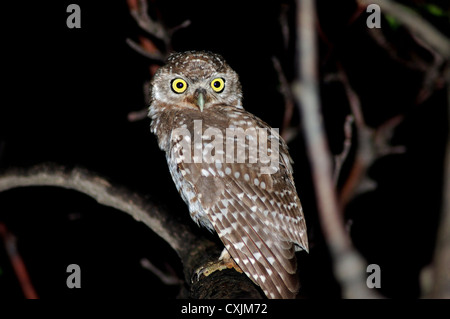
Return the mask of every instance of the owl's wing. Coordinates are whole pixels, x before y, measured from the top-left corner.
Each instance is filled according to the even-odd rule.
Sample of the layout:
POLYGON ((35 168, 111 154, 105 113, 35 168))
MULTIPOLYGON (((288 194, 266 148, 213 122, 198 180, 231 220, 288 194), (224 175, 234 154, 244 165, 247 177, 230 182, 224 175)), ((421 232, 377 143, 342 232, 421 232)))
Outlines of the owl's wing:
POLYGON ((260 286, 269 298, 293 298, 300 287, 296 272, 297 268, 294 243, 307 250, 306 226, 298 197, 290 175, 284 163, 280 163, 280 170, 274 174, 261 174, 259 166, 254 164, 224 163, 219 165, 203 163, 199 164, 191 163, 187 164, 183 163, 183 170, 187 168, 190 173, 184 177, 195 187, 198 200, 207 217, 232 257, 245 273, 256 283, 260 286))
MULTIPOLYGON (((229 191, 231 188, 236 193, 243 192, 249 200, 244 202, 249 209, 255 206, 258 208, 256 212, 260 218, 273 227, 271 230, 277 233, 281 240, 285 240, 296 244, 296 250, 309 250, 306 229, 306 224, 304 219, 302 207, 296 189, 293 177, 293 172, 291 164, 292 160, 289 154, 287 145, 280 135, 266 123, 257 117, 243 110, 235 110, 235 112, 240 112, 245 114, 244 116, 251 117, 252 121, 242 128, 256 127, 264 129, 269 132, 267 140, 267 150, 272 149, 272 143, 278 144, 278 148, 275 165, 278 170, 270 174, 262 174, 262 166, 268 167, 274 164, 273 162, 265 164, 259 162, 252 164, 248 163, 248 157, 250 153, 246 145, 245 157, 246 163, 236 163, 228 159, 224 165, 223 169, 225 173, 222 179, 225 184, 222 189, 229 191)), ((258 160, 262 159, 258 143, 258 160)), ((236 123, 230 122, 230 126, 236 123)))
MULTIPOLYGON (((275 136, 275 140, 279 145, 278 170, 272 174, 262 174, 260 163, 249 164, 247 154, 245 163, 235 163, 237 161, 189 163, 177 158, 182 158, 183 154, 176 154, 179 150, 174 146, 172 163, 177 163, 173 175, 179 178, 177 185, 186 185, 181 189, 184 197, 190 208, 193 219, 209 228, 214 228, 230 254, 239 266, 254 282, 260 286, 269 298, 294 298, 299 288, 299 282, 296 272, 295 243, 302 249, 308 250, 306 227, 300 202, 295 189, 287 147, 280 137, 275 136)), ((271 129, 268 125, 254 117, 249 125, 271 129)), ((252 115, 246 113, 247 119, 252 115)))
POLYGON ((299 282, 296 273, 297 268, 294 245, 285 237, 286 232, 275 219, 279 218, 280 214, 274 209, 269 210, 269 205, 264 205, 265 200, 271 201, 271 199, 259 196, 246 185, 241 185, 235 180, 231 180, 221 197, 210 210, 211 221, 219 236, 232 257, 245 273, 260 286, 269 298, 293 298, 298 290, 299 282))

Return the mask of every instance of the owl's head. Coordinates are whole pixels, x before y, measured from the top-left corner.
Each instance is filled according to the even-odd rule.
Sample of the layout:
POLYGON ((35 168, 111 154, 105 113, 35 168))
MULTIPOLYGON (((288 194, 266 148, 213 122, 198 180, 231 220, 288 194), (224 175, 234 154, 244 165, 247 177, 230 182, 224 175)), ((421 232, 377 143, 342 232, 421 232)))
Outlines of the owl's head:
POLYGON ((208 52, 198 51, 189 51, 173 54, 166 60, 167 64, 158 69, 151 82, 151 95, 150 108, 172 107, 197 110, 200 112, 213 108, 217 105, 223 104, 241 107, 242 92, 238 76, 228 65, 220 55, 208 52))

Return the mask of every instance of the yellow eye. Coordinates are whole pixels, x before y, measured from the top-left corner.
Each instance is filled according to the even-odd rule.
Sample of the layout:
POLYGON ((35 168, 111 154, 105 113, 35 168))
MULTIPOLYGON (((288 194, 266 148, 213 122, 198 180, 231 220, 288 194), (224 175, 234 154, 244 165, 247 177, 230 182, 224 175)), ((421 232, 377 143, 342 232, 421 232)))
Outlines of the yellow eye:
POLYGON ((186 91, 188 85, 187 84, 184 80, 180 78, 177 78, 173 80, 171 85, 172 89, 175 93, 179 93, 179 94, 184 92, 185 91, 186 91))
POLYGON ((225 82, 224 79, 220 78, 215 78, 211 83, 211 87, 214 91, 218 93, 222 92, 225 86, 225 82))

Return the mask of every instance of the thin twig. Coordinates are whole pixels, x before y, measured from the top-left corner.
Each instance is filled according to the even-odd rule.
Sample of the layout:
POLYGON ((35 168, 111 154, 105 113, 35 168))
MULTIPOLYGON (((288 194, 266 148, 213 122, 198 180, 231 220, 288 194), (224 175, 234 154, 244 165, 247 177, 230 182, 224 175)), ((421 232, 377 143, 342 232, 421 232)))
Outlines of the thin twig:
POLYGON ((282 125, 281 130, 281 136, 288 144, 289 140, 288 136, 290 124, 291 123, 294 109, 294 100, 290 85, 285 75, 280 62, 277 57, 273 56, 272 60, 274 68, 278 76, 279 84, 280 85, 279 90, 283 97, 285 103, 284 116, 282 125))
POLYGON ((150 52, 147 50, 141 45, 140 45, 129 38, 126 38, 126 43, 134 50, 143 56, 157 63, 161 63, 162 64, 165 60, 165 56, 158 51, 154 52, 150 52))
POLYGON ((146 258, 142 258, 140 262, 143 268, 148 270, 161 280, 161 282, 165 284, 166 285, 180 285, 184 282, 174 274, 167 274, 158 268, 154 265, 146 258))
POLYGON ((0 235, 3 239, 6 251, 19 282, 23 293, 26 299, 39 299, 34 287, 31 282, 27 269, 23 260, 17 248, 16 241, 16 237, 7 229, 6 224, 0 223, 0 235))
POLYGON ((174 27, 168 31, 169 35, 171 35, 172 37, 173 33, 174 33, 182 29, 186 28, 190 26, 192 22, 189 19, 182 22, 182 23, 174 27))
POLYGON ((130 39, 126 39, 129 46, 144 56, 159 63, 160 62, 164 61, 172 50, 172 37, 174 33, 191 25, 191 20, 186 20, 174 27, 169 28, 161 21, 156 20, 151 17, 148 12, 148 7, 147 0, 128 0, 128 4, 131 15, 139 26, 148 34, 160 40, 164 43, 164 47, 158 49, 151 39, 140 37, 141 46, 130 39), (149 49, 149 43, 151 44, 149 49))
POLYGON ((154 20, 150 17, 148 13, 148 9, 147 0, 138 0, 137 6, 135 1, 128 1, 130 9, 130 13, 135 20, 142 29, 151 35, 161 40, 167 45, 170 41, 170 37, 166 29, 163 24, 159 22, 154 20))
POLYGON ((439 88, 440 84, 445 84, 445 73, 441 71, 442 67, 446 61, 445 59, 429 46, 427 42, 424 41, 418 37, 414 33, 410 33, 415 40, 415 41, 423 47, 428 50, 433 57, 433 60, 427 67, 424 71, 424 75, 422 87, 419 92, 416 99, 417 104, 423 103, 426 99, 430 97, 436 88, 439 88))
MULTIPOLYGON (((165 44, 162 48, 156 45, 156 43, 152 38, 140 36, 138 43, 128 37, 125 42, 134 50, 138 53, 152 61, 149 69, 150 76, 153 76, 156 72, 160 65, 162 65, 172 51, 172 38, 174 33, 191 25, 191 20, 186 20, 176 26, 169 29, 164 23, 153 19, 149 14, 147 0, 127 0, 130 12, 138 25, 150 35, 161 40, 165 44)), ((144 108, 143 110, 131 112, 128 115, 128 121, 134 122, 146 119, 148 110, 144 108)), ((146 95, 146 102, 148 102, 148 83, 144 88, 144 95, 146 95)), ((160 15, 157 15, 160 21, 161 20, 160 15)))
POLYGON ((320 109, 317 69, 317 48, 315 26, 315 0, 297 0, 297 45, 299 49, 297 55, 300 59, 299 68, 300 79, 294 83, 293 93, 300 105, 307 149, 310 160, 318 204, 322 230, 331 253, 335 275, 342 288, 344 298, 376 298, 376 294, 369 290, 366 285, 365 278, 366 274, 363 260, 353 247, 345 228, 336 194, 332 177, 332 169, 331 154, 328 147, 320 109))
POLYGON ((343 149, 341 153, 335 156, 335 165, 333 174, 333 178, 335 186, 337 186, 339 177, 344 163, 347 158, 352 145, 352 127, 354 120, 353 115, 347 115, 344 125, 344 136, 343 149))
POLYGON ((436 51, 429 43, 407 28, 412 39, 431 54, 433 58, 433 62, 428 62, 413 51, 409 52, 409 58, 407 59, 400 56, 398 48, 387 40, 382 30, 383 29, 374 28, 368 29, 368 33, 387 54, 395 61, 399 63, 399 64, 412 70, 420 71, 423 75, 423 84, 416 98, 416 103, 421 104, 434 92, 435 88, 439 88, 443 86, 445 75, 442 71, 442 67, 446 61, 441 54, 436 51))
POLYGON ((375 181, 369 177, 367 173, 370 166, 381 157, 391 154, 403 154, 406 150, 404 146, 391 146, 389 143, 394 131, 403 120, 403 116, 399 115, 388 120, 376 129, 369 127, 365 121, 359 97, 350 84, 344 69, 340 63, 337 63, 338 74, 336 78, 342 83, 348 99, 349 105, 355 120, 357 140, 357 144, 355 159, 352 169, 342 189, 340 196, 341 205, 345 206, 350 200, 358 195, 375 189, 377 185, 375 181))
MULTIPOLYGON (((133 111, 129 113, 128 114, 127 118, 129 122, 135 122, 143 120, 147 118, 148 118, 148 107, 146 107, 142 109, 137 111, 133 111)), ((150 90, 150 81, 145 81, 143 85, 143 90, 145 98, 145 104, 148 105, 150 104, 151 93, 150 90)))
POLYGON ((398 145, 392 146, 389 141, 391 140, 394 134, 395 129, 402 123, 404 119, 404 115, 398 115, 393 117, 386 121, 375 130, 374 139, 375 156, 372 160, 372 162, 379 158, 387 155, 402 154, 406 153, 406 147, 403 145, 398 145))
POLYGON ((291 39, 290 34, 289 21, 288 14, 291 9, 290 5, 286 3, 282 4, 281 4, 279 20, 283 42, 284 50, 287 50, 289 45, 290 37, 291 39))
POLYGON ((349 105, 355 120, 357 139, 358 144, 356 150, 355 160, 349 175, 342 189, 340 196, 340 200, 343 207, 354 197, 362 193, 372 190, 376 187, 376 183, 367 174, 368 169, 375 159, 375 151, 373 145, 375 131, 366 125, 362 111, 361 104, 359 97, 350 84, 344 69, 340 63, 337 63, 338 73, 339 78, 344 87, 349 103, 349 105))
POLYGON ((378 45, 379 47, 383 48, 390 58, 401 65, 413 70, 417 70, 425 73, 428 67, 428 64, 423 61, 418 55, 412 52, 409 60, 402 57, 400 55, 397 48, 391 43, 387 40, 384 34, 381 29, 375 28, 371 28, 373 29, 368 29, 368 33, 372 38, 378 45))
POLYGON ((127 117, 129 122, 134 122, 142 120, 147 118, 148 114, 148 110, 149 109, 145 108, 138 111, 133 111, 129 113, 127 117))

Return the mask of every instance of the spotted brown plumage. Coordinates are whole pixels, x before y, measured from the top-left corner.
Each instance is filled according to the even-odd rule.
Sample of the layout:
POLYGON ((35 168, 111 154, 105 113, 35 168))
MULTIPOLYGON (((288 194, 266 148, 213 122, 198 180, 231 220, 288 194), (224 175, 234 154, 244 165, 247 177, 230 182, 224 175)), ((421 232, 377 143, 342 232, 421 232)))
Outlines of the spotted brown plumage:
POLYGON ((292 176, 291 160, 285 143, 275 130, 256 116, 244 110, 241 103, 242 94, 238 76, 219 55, 206 52, 186 52, 172 55, 164 66, 159 69, 152 81, 150 110, 149 115, 152 120, 151 131, 157 135, 159 146, 165 152, 170 172, 180 194, 188 206, 192 220, 218 234, 229 254, 250 279, 260 286, 268 298, 294 298, 299 288, 295 250, 308 250, 306 226, 300 202, 292 176), (265 152, 275 155, 271 161, 261 161, 265 152), (266 132, 267 136, 256 134, 262 130, 266 132), (265 142, 267 149, 260 148, 265 142))

